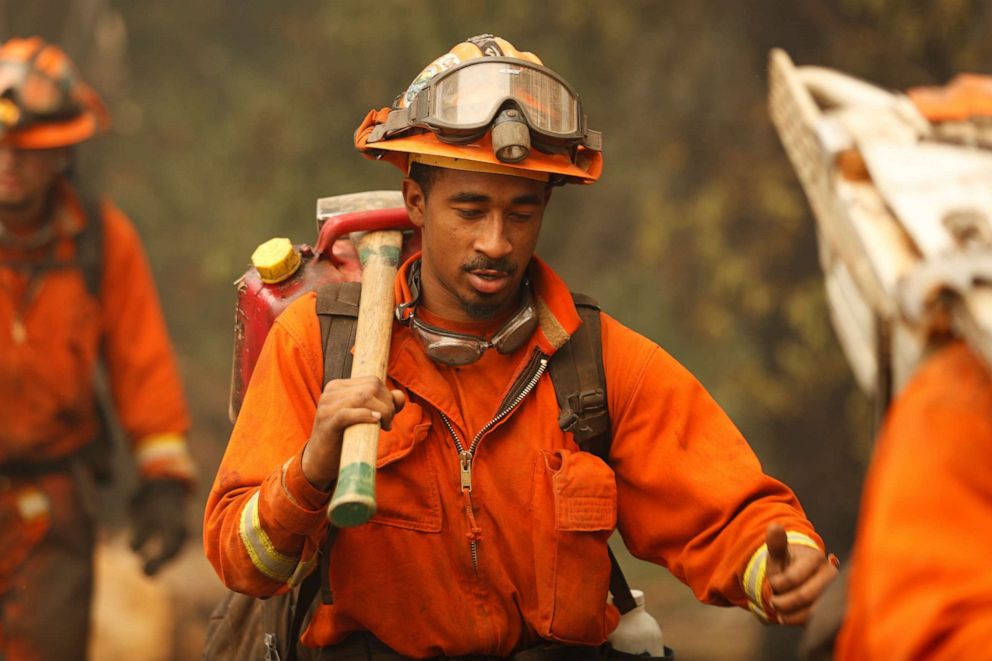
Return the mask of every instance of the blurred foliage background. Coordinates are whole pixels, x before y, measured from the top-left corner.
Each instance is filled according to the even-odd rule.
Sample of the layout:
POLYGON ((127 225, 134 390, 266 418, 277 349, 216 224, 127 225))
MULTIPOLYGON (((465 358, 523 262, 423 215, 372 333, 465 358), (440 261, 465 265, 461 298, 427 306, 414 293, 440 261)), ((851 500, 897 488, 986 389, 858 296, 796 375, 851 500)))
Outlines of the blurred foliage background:
MULTIPOLYGON (((827 319, 810 211, 766 115, 767 50, 783 46, 797 63, 830 66, 891 88, 944 83, 957 71, 992 71, 992 4, 986 0, 899 1, 895 0, 601 0, 343 1, 199 0, 0 0, 0 38, 36 33, 63 45, 106 98, 116 121, 112 134, 84 147, 80 164, 85 176, 131 214, 145 239, 182 366, 195 419, 192 438, 203 475, 200 506, 226 441, 235 279, 245 270, 253 247, 274 235, 312 242, 316 197, 399 185, 399 173, 389 166, 363 160, 352 148, 352 132, 369 108, 388 105, 426 63, 468 35, 491 32, 536 53, 580 90, 592 127, 604 131, 605 177, 594 186, 556 190, 538 250, 576 289, 596 296, 611 314, 662 344, 698 376, 743 430, 769 472, 793 486, 830 548, 844 559, 852 539, 862 473, 870 452, 871 405, 857 393, 827 319)), ((789 658, 796 634, 763 628, 741 612, 726 616, 692 603, 688 591, 661 577, 662 570, 631 565, 682 658, 789 658)))

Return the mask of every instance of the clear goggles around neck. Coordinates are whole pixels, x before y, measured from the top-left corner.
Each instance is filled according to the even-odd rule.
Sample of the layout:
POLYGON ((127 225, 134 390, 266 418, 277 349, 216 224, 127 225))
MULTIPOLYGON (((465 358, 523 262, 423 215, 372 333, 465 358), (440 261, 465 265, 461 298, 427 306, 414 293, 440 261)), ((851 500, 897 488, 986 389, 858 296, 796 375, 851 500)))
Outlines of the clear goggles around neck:
POLYGON ((490 129, 499 112, 509 103, 522 113, 529 128, 541 141, 564 146, 582 145, 598 151, 601 147, 601 134, 588 129, 579 99, 573 88, 555 72, 545 67, 514 58, 504 57, 485 57, 470 60, 435 76, 414 97, 407 108, 392 110, 382 132, 370 138, 369 143, 414 128, 422 128, 434 132, 440 140, 453 143, 475 142, 490 129))
POLYGON ((420 293, 418 269, 411 271, 410 282, 413 299, 410 303, 397 306, 396 316, 400 323, 409 326, 424 348, 430 359, 448 366, 464 366, 478 361, 488 349, 494 349, 501 354, 513 353, 529 339, 537 328, 538 321, 529 282, 524 281, 521 306, 507 322, 488 339, 478 336, 448 330, 427 323, 416 316, 416 308, 420 293))

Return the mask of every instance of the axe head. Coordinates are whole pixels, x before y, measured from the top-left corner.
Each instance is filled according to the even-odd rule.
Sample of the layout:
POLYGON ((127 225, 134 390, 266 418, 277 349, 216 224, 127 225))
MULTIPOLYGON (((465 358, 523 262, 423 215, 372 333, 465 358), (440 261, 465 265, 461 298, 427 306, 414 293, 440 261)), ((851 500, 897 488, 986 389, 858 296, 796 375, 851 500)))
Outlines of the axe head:
POLYGON ((346 236, 373 231, 398 230, 405 231, 403 259, 420 249, 420 231, 412 224, 406 211, 401 192, 397 191, 369 191, 319 198, 317 202, 318 239, 314 251, 318 255, 328 255, 332 261, 337 261, 333 247, 337 240, 346 236))

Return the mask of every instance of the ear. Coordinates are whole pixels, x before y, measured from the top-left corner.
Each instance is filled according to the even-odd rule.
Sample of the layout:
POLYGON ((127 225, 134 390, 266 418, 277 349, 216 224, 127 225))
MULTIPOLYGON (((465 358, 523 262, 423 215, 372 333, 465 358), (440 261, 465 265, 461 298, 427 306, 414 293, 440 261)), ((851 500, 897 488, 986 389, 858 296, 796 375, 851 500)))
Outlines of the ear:
POLYGON ((407 177, 402 181, 402 192, 405 206, 412 223, 419 228, 423 228, 425 224, 426 210, 426 198, 419 184, 411 178, 407 177))

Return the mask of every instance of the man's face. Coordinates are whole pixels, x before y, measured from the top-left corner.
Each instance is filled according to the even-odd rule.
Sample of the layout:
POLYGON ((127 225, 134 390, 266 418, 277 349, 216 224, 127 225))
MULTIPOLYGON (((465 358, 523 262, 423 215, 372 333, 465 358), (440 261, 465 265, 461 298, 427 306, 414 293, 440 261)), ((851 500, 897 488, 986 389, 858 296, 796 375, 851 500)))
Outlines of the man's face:
POLYGON ((20 149, 5 145, 0 145, 0 212, 26 212, 36 208, 40 211, 46 195, 56 179, 65 169, 68 159, 68 152, 65 148, 53 149, 20 149))
POLYGON ((544 182, 505 175, 442 169, 434 180, 426 197, 418 184, 409 178, 403 181, 403 193, 411 220, 422 229, 423 255, 421 270, 423 305, 433 313, 453 321, 471 321, 490 318, 514 310, 526 268, 534 252, 550 190, 544 182))

